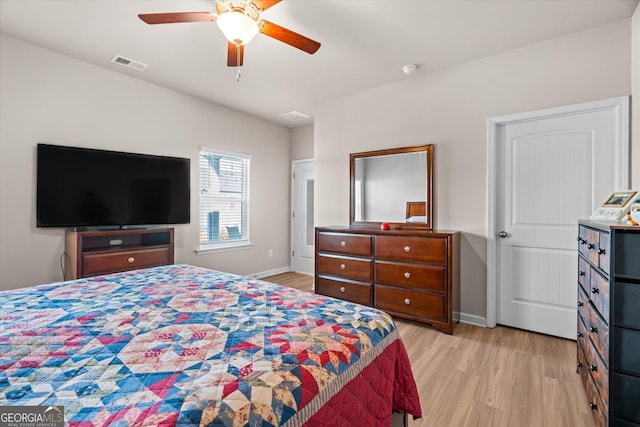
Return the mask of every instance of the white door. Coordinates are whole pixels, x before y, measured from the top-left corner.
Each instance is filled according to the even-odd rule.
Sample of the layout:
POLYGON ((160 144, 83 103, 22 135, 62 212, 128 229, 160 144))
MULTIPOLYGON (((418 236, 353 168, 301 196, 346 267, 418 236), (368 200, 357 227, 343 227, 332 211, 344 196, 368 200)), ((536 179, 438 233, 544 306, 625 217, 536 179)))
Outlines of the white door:
POLYGON ((314 174, 314 164, 313 160, 292 161, 292 234, 292 249, 291 264, 293 270, 313 275, 314 269, 314 174))
POLYGON ((620 148, 619 121, 615 109, 599 108, 585 110, 582 106, 565 107, 565 113, 559 114, 554 110, 531 119, 516 121, 497 127, 496 166, 496 184, 495 240, 497 268, 497 323, 566 338, 576 339, 577 263, 577 219, 588 217, 606 196, 621 185, 628 186, 628 179, 620 178, 619 168, 620 148))

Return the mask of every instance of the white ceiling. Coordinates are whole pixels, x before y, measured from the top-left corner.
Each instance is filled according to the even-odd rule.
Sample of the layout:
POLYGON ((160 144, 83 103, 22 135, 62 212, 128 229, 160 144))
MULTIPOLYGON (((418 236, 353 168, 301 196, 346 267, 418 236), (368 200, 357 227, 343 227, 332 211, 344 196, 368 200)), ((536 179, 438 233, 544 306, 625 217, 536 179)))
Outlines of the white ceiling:
POLYGON ((263 18, 319 41, 322 45, 316 54, 310 55, 259 33, 246 47, 240 82, 236 83, 236 69, 226 66, 226 41, 215 23, 185 23, 149 26, 138 19, 137 13, 192 11, 214 11, 214 0, 0 0, 0 32, 97 65, 263 118, 289 127, 311 123, 312 118, 293 123, 281 118, 277 114, 297 110, 313 116, 316 104, 324 100, 384 85, 508 50, 631 17, 639 0, 499 0, 495 1, 375 0, 285 0, 262 13, 263 18), (139 72, 109 62, 115 54, 149 64, 146 70, 139 72), (401 66, 414 63, 419 68, 412 76, 404 76, 401 66))

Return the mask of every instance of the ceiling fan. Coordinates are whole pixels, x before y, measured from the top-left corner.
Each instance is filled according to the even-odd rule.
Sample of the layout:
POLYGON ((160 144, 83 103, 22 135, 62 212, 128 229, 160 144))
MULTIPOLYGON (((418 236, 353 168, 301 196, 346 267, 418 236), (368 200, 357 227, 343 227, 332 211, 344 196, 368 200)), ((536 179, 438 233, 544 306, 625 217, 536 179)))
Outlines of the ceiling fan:
POLYGON ((243 65, 244 47, 258 32, 311 54, 315 53, 320 48, 320 43, 264 19, 259 19, 260 13, 280 2, 282 0, 216 0, 216 12, 186 12, 139 14, 138 17, 147 24, 161 24, 191 22, 209 22, 216 21, 220 29, 228 40, 228 52, 227 65, 231 67, 238 67, 243 65))

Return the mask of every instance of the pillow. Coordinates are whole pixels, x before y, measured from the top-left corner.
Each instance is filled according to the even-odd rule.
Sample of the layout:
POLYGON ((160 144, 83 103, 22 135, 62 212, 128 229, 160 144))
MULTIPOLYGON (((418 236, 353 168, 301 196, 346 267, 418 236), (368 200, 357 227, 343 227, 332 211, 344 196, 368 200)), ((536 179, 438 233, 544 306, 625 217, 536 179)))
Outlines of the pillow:
POLYGON ((413 216, 406 219, 406 222, 419 223, 417 222, 424 223, 426 222, 426 216, 413 216))

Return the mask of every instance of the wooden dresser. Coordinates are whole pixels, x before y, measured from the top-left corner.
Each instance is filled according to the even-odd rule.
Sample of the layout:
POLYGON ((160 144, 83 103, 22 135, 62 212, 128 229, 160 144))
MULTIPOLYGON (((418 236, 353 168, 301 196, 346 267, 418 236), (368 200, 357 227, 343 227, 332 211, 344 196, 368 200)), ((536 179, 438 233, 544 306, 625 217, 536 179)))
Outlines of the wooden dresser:
POLYGON ((577 371, 581 377, 595 421, 597 426, 640 426, 640 227, 625 226, 615 223, 602 223, 580 220, 578 236, 578 330, 577 371))
POLYGON ((66 257, 65 268, 65 279, 69 280, 98 275, 169 264, 174 264, 174 228, 153 228, 151 229, 115 230, 101 231, 66 231, 65 248, 66 257))
POLYGON ((452 334, 455 322, 459 321, 459 232, 403 230, 375 230, 363 228, 335 227, 317 227, 315 233, 315 289, 317 293, 375 307, 395 316, 427 323, 448 334, 452 334))

